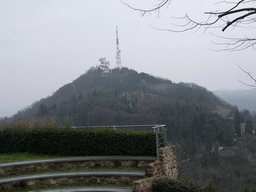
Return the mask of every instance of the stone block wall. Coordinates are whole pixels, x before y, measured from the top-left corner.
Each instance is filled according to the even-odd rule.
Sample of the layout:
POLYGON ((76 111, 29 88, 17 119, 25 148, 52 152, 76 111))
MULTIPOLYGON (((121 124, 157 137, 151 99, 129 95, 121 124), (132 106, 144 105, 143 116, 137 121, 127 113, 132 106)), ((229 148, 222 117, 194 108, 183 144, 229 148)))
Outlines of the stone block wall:
POLYGON ((176 150, 175 146, 168 146, 166 147, 160 148, 159 153, 159 161, 157 161, 150 163, 146 166, 146 178, 144 179, 138 180, 133 183, 133 191, 136 192, 147 192, 151 191, 152 186, 155 180, 165 177, 172 179, 177 179, 178 175, 177 167, 176 154, 176 150))

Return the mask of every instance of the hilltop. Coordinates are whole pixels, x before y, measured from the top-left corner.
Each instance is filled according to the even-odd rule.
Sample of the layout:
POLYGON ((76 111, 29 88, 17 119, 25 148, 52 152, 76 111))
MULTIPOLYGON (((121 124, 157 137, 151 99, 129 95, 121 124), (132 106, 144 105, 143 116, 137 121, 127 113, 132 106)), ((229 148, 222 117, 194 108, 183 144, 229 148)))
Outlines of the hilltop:
POLYGON ((119 69, 117 68, 112 70, 111 73, 104 73, 99 69, 92 68, 72 82, 61 87, 51 96, 34 103, 29 107, 15 114, 11 119, 29 119, 47 117, 55 117, 59 122, 64 124, 68 123, 72 125, 96 125, 131 124, 167 123, 172 116, 183 116, 191 114, 195 114, 200 111, 211 112, 218 112, 220 108, 226 110, 225 117, 232 110, 232 106, 220 99, 211 92, 202 87, 192 83, 182 83, 176 84, 169 80, 155 77, 145 73, 139 73, 134 70, 126 68, 119 69))

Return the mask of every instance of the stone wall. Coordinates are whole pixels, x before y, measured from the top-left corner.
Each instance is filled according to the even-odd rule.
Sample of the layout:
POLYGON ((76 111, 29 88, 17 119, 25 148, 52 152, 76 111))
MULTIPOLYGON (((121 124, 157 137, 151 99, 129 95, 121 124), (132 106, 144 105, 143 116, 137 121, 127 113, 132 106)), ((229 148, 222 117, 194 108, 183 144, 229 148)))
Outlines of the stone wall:
POLYGON ((177 167, 176 154, 176 150, 175 146, 169 146, 161 148, 160 147, 159 154, 159 161, 157 161, 150 163, 146 166, 146 176, 147 178, 135 181, 133 184, 133 191, 136 192, 147 192, 151 191, 152 185, 154 181, 163 177, 166 177, 172 179, 177 179, 178 175, 177 167))

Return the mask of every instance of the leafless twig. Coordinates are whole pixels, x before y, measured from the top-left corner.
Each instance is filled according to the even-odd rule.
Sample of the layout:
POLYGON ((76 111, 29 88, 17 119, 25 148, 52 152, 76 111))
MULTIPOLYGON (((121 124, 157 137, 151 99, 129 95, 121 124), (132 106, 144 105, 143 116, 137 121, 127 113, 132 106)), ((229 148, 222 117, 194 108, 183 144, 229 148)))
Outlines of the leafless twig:
POLYGON ((155 8, 149 9, 147 10, 139 9, 132 7, 126 3, 125 3, 121 0, 120 1, 121 3, 136 11, 138 11, 142 12, 142 16, 143 16, 147 13, 153 12, 154 11, 158 11, 163 7, 166 5, 167 5, 168 2, 170 2, 170 0, 164 0, 159 3, 155 8))
MULTIPOLYGON (((186 23, 177 25, 173 24, 173 26, 183 28, 179 30, 168 28, 160 28, 152 26, 153 28, 164 31, 175 32, 184 32, 192 30, 198 30, 202 27, 206 29, 211 28, 221 27, 223 32, 229 28, 234 29, 239 27, 248 28, 248 26, 248 25, 256 23, 256 9, 254 4, 256 0, 235 0, 231 2, 224 0, 218 3, 224 3, 232 5, 229 9, 222 11, 208 12, 204 12, 209 16, 207 20, 202 22, 198 22, 192 19, 189 15, 185 14, 185 16, 181 18, 178 18, 186 21, 186 23), (221 25, 216 26, 217 22, 221 25), (245 4, 248 7, 244 7, 245 4), (244 27, 245 24, 247 27, 244 27)), ((231 41, 225 45, 229 45, 226 47, 231 47, 230 51, 241 50, 248 49, 246 48, 253 47, 256 43, 256 38, 244 38, 225 38, 231 41)), ((124 4, 133 10, 142 12, 143 17, 146 13, 150 13, 153 11, 158 11, 172 1, 170 0, 163 0, 152 9, 144 9, 146 10, 134 8, 120 0, 124 4)), ((223 50, 230 50, 227 48, 223 50)))
POLYGON ((246 71, 237 64, 237 65, 242 71, 248 75, 250 79, 254 81, 254 84, 248 84, 243 82, 239 80, 241 83, 247 86, 252 87, 255 89, 256 87, 256 80, 251 74, 251 72, 248 72, 246 71))

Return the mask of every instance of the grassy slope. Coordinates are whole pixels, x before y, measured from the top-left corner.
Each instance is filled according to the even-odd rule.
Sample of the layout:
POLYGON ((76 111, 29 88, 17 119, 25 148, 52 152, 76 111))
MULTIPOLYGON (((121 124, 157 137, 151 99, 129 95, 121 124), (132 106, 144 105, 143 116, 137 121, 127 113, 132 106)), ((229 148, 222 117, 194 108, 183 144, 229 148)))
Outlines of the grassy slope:
POLYGON ((60 156, 43 155, 30 153, 15 153, 13 154, 0 154, 0 163, 7 163, 21 161, 27 161, 31 160, 46 159, 55 158, 59 158, 60 156))
POLYGON ((220 115, 225 118, 230 112, 231 110, 220 106, 218 105, 217 104, 216 109, 215 109, 211 112, 214 112, 220 115))

